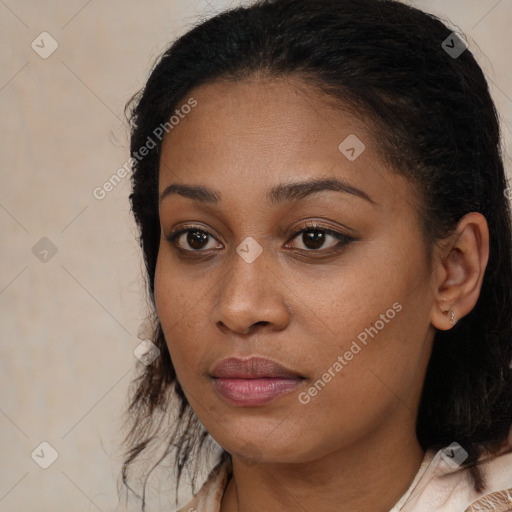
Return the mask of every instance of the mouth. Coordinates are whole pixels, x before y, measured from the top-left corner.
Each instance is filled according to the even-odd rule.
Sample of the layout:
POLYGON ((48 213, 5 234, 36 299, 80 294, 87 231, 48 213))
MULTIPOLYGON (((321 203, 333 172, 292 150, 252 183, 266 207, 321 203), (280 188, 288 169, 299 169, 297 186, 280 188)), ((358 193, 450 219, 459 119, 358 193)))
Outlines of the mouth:
POLYGON ((258 357, 252 357, 247 359, 229 358, 224 360, 215 366, 211 373, 215 388, 220 397, 230 405, 239 406, 259 406, 264 405, 292 391, 302 384, 305 377, 296 372, 285 367, 274 361, 258 357))

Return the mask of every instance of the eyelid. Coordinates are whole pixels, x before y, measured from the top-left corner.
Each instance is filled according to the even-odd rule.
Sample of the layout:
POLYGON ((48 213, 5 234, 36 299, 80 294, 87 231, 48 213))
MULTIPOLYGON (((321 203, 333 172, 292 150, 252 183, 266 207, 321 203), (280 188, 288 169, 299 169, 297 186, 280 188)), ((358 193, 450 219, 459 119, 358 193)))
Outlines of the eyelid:
POLYGON ((320 231, 338 240, 338 243, 331 247, 324 249, 313 250, 299 249, 296 250, 305 253, 316 253, 320 255, 326 255, 335 252, 351 242, 357 240, 357 238, 346 234, 333 228, 326 226, 319 222, 310 220, 305 222, 303 225, 295 229, 288 241, 287 244, 296 238, 301 234, 309 230, 316 231, 320 231))
MULTIPOLYGON (((213 238, 219 242, 217 235, 213 234, 210 229, 202 226, 198 225, 184 223, 179 225, 175 228, 168 234, 163 237, 169 242, 170 242, 177 247, 174 241, 182 235, 187 232, 192 231, 198 231, 206 234, 210 237, 213 238)), ((207 252, 205 251, 194 251, 183 249, 184 251, 191 252, 207 252)))

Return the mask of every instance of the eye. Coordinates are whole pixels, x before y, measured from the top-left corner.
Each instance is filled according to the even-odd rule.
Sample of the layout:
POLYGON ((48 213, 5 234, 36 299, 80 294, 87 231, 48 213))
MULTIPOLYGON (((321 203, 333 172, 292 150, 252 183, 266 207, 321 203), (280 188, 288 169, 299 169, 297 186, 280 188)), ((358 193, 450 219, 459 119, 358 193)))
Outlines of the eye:
POLYGON ((305 248, 297 247, 296 248, 302 251, 311 252, 325 252, 318 250, 323 248, 326 253, 346 245, 355 239, 340 232, 327 228, 315 223, 308 223, 305 228, 293 234, 292 240, 302 235, 299 240, 305 248), (331 239, 331 244, 327 247, 323 247, 329 239, 331 239))
POLYGON ((208 247, 209 238, 215 240, 215 238, 206 230, 195 227, 183 227, 172 232, 164 238, 173 244, 174 246, 183 251, 194 252, 205 252, 216 247, 208 247), (184 248, 182 244, 186 244, 184 248))
MULTIPOLYGON (((300 230, 295 232, 290 240, 298 238, 304 248, 294 246, 296 250, 304 252, 313 252, 324 254, 336 251, 356 239, 342 233, 313 222, 309 222, 300 230), (330 238, 331 243, 324 247, 330 238), (298 235, 302 235, 301 239, 298 235)), ((180 251, 188 253, 206 253, 212 250, 223 248, 211 244, 216 238, 206 230, 195 226, 181 226, 164 238, 168 241, 180 251)))

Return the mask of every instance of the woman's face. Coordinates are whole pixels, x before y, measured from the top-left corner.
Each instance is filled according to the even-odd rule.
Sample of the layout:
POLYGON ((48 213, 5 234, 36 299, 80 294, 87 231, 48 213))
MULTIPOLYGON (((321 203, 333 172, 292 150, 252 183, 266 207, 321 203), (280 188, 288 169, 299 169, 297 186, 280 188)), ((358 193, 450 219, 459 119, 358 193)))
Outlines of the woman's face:
POLYGON ((155 296, 157 309, 178 379, 191 406, 212 437, 231 454, 269 462, 306 462, 384 435, 405 439, 414 435, 414 424, 434 331, 429 320, 435 299, 418 214, 418 198, 412 184, 385 166, 364 124, 355 117, 327 105, 322 96, 295 80, 258 78, 235 83, 216 83, 195 88, 190 94, 198 103, 163 139, 159 179, 160 212, 162 232, 155 276, 155 296), (269 359, 292 371, 284 376, 267 365, 249 367, 249 375, 228 364, 223 375, 213 369, 226 358, 247 359, 253 357, 269 359), (330 188, 305 184, 315 180, 332 180, 330 188), (189 229, 175 237, 174 244, 164 238, 183 229, 189 229), (202 187, 192 194, 187 187, 202 187))

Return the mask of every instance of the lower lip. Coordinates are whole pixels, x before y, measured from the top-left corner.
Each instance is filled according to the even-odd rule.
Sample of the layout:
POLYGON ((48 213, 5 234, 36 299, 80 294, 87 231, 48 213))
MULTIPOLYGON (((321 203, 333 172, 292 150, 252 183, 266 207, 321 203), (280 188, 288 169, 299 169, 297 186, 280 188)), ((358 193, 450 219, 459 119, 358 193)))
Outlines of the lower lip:
POLYGON ((253 379, 233 378, 213 378, 214 383, 217 390, 220 394, 229 404, 239 406, 258 406, 263 405, 281 396, 290 392, 299 386, 304 379, 300 378, 257 378, 253 379))

